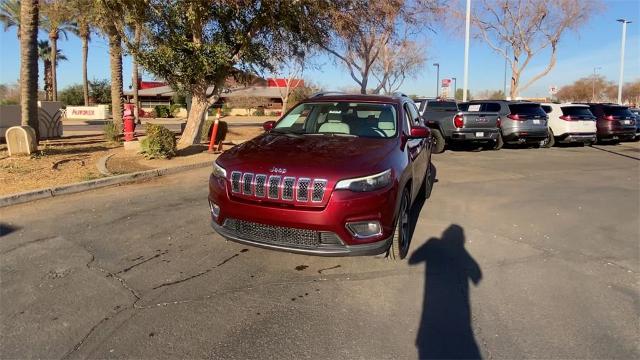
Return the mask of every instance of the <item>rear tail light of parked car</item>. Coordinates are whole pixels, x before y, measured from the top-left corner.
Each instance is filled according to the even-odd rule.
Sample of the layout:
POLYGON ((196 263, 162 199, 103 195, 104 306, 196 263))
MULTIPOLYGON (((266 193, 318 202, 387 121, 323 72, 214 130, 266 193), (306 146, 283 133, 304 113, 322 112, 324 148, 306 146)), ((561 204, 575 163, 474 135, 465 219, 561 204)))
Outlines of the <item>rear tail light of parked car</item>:
POLYGON ((498 117, 496 123, 496 127, 499 128, 501 127, 501 119, 502 118, 498 117))
POLYGON ((464 125, 464 121, 463 116, 458 114, 458 115, 455 116, 453 120, 455 128, 462 128, 464 125))
POLYGON ((510 114, 506 116, 508 117, 508 118, 512 120, 518 120, 516 121, 524 120, 526 119, 521 119, 519 115, 517 114, 510 114))
POLYGON ((610 115, 606 116, 605 115, 605 120, 612 121, 614 120, 614 116, 610 115))
POLYGON ((572 121, 573 120, 570 115, 563 115, 559 117, 562 120, 568 121, 572 121))

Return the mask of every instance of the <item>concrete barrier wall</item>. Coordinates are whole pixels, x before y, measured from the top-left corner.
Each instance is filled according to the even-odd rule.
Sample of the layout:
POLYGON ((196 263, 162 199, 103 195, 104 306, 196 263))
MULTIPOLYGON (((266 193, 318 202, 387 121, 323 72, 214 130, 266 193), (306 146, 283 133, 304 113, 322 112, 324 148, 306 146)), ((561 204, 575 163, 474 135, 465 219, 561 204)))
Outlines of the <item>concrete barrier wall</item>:
MULTIPOLYGON (((38 101, 39 129, 41 139, 56 138, 62 136, 63 132, 61 117, 62 113, 61 110, 62 102, 42 101, 38 101)), ((21 125, 21 110, 20 105, 0 105, 0 138, 5 138, 5 133, 8 128, 21 125)))
POLYGON ((109 105, 98 105, 96 106, 69 106, 66 108, 65 117, 68 119, 97 120, 103 120, 110 117, 109 105))

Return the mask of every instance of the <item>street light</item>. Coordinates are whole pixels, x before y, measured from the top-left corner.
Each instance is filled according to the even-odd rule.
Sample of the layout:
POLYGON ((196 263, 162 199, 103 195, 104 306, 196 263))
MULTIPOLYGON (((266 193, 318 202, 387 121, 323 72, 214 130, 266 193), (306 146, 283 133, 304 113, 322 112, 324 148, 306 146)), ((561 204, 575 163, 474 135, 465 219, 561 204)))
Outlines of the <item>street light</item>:
POLYGON ((453 91, 454 96, 453 97, 455 101, 456 99, 457 84, 457 80, 456 77, 452 77, 452 79, 454 83, 454 93, 453 91))
POLYGON ((595 102, 595 80, 597 73, 597 71, 601 69, 601 67, 594 67, 593 71, 592 84, 592 102, 595 102))
POLYGON ((434 63, 433 66, 435 66, 437 69, 437 73, 436 90, 436 97, 440 96, 439 95, 439 63, 434 63))
POLYGON ((464 67, 463 90, 463 101, 465 102, 467 101, 468 77, 468 59, 469 53, 470 31, 470 22, 471 0, 466 0, 466 13, 465 34, 465 38, 464 61, 464 67))
POLYGON ((617 100, 618 104, 622 104, 622 90, 623 82, 624 60, 625 49, 626 33, 626 25, 632 22, 625 19, 617 19, 617 21, 622 23, 623 27, 622 28, 622 35, 621 52, 620 67, 620 71, 618 89, 618 95, 617 100))

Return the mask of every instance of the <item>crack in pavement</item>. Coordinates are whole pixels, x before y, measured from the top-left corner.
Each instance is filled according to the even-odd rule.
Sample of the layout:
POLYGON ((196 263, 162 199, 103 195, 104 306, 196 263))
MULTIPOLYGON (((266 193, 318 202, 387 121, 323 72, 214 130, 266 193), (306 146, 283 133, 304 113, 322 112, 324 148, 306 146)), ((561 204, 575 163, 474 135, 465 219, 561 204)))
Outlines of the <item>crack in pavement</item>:
POLYGON ((184 282, 192 279, 206 274, 219 267, 223 265, 234 258, 240 255, 240 253, 237 253, 224 260, 220 263, 206 270, 200 272, 196 274, 182 279, 169 282, 153 287, 152 290, 154 290, 167 286, 169 286, 184 282))
POLYGON ((147 262, 157 258, 169 252, 168 250, 164 250, 164 251, 157 254, 149 258, 134 264, 126 268, 115 273, 116 274, 126 273, 127 272, 134 268, 147 262))

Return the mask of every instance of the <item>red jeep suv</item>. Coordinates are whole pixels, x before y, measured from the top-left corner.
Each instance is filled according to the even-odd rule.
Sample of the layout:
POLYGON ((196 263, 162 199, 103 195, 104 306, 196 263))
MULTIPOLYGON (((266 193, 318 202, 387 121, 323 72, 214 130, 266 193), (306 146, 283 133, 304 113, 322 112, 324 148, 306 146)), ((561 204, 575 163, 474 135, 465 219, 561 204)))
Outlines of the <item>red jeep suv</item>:
POLYGON ((271 121, 264 124, 265 133, 225 152, 215 161, 209 181, 209 202, 213 228, 224 237, 237 242, 273 249, 306 254, 331 256, 388 254, 395 259, 405 258, 408 250, 411 231, 409 217, 411 206, 418 196, 428 197, 431 191, 434 171, 431 162, 431 136, 412 100, 404 95, 390 96, 321 93, 304 100, 275 122, 271 121))

